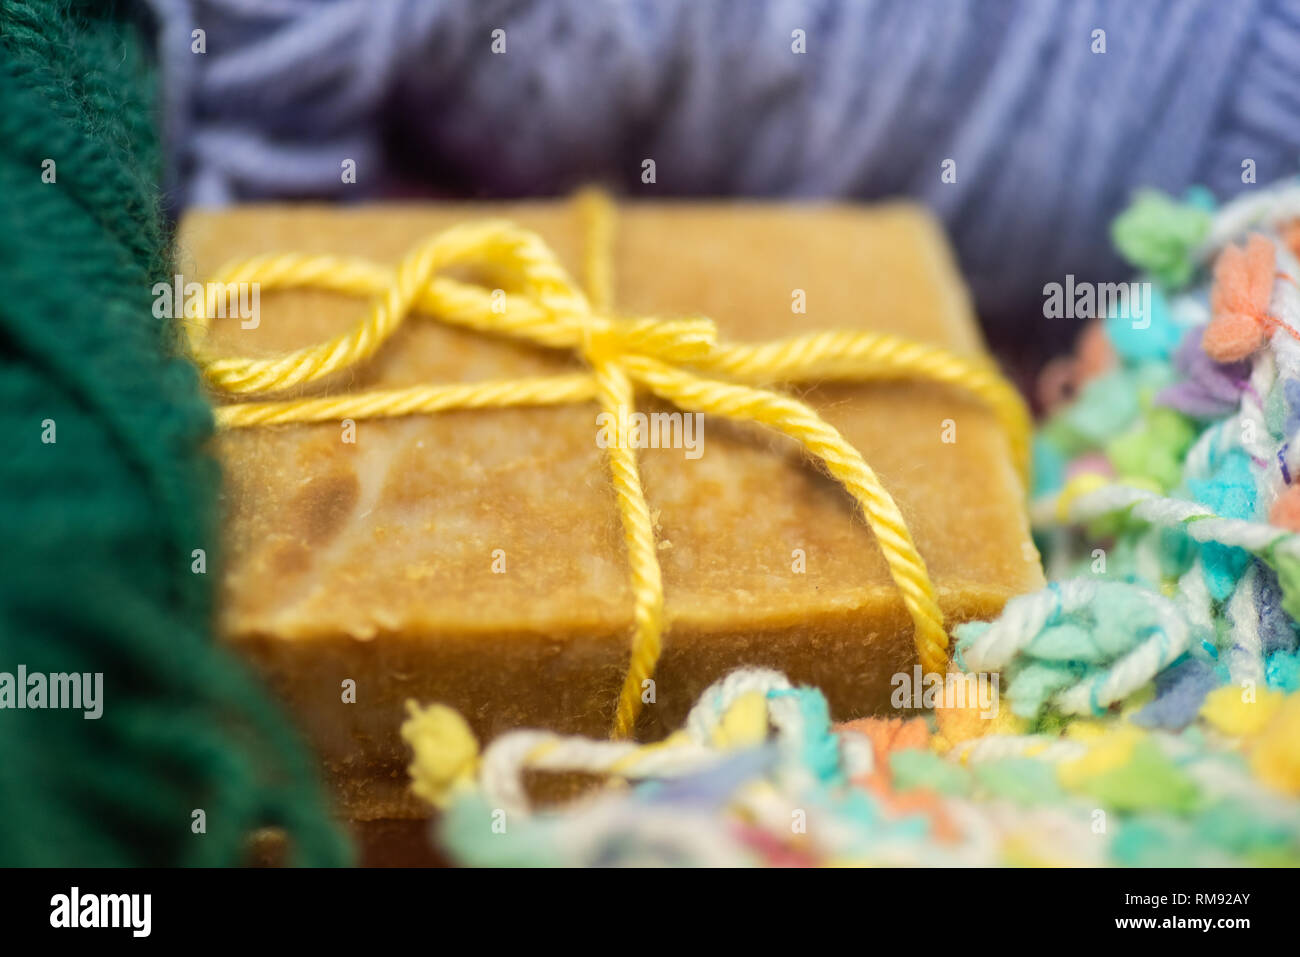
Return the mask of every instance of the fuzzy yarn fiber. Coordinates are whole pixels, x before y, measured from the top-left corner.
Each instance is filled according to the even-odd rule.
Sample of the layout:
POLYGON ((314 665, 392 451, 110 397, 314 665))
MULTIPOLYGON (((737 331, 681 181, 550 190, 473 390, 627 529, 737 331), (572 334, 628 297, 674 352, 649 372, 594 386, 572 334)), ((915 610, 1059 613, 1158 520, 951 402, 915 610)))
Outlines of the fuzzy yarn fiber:
MULTIPOLYGON (((1300 56, 1300 0, 725 0, 150 0, 159 13, 173 183, 179 203, 218 203, 279 196, 363 197, 435 190, 491 195, 563 195, 592 180, 637 197, 719 195, 921 199, 942 216, 993 337, 1020 345, 1029 317, 1041 316, 1040 287, 1071 272, 1081 279, 1120 278, 1123 266, 1105 243, 1106 226, 1138 185, 1176 192, 1202 182, 1224 199, 1244 190, 1242 161, 1251 158, 1260 184, 1295 173, 1300 139, 1293 64, 1300 56), (357 161, 356 184, 341 182, 340 160, 357 161), (657 161, 656 184, 640 181, 645 157, 657 161), (206 30, 206 53, 193 54, 191 31, 206 30), (505 51, 491 52, 493 30, 504 30, 505 51), (791 51, 796 28, 806 35, 806 53, 791 51), (955 161, 955 182, 940 178, 945 159, 955 161), (1105 30, 1106 52, 1094 52, 1094 30, 1105 30)), ((1068 323, 1034 327, 1036 341, 1054 334, 1064 347, 1068 323)))
POLYGON ((343 863, 349 853, 328 817, 309 762, 287 725, 243 669, 213 644, 210 626, 217 469, 201 448, 213 425, 194 370, 175 347, 173 324, 152 315, 152 285, 171 273, 157 187, 158 143, 153 124, 152 75, 132 26, 115 4, 1 0, 0 5, 0 380, 0 433, 6 436, 6 463, 0 471, 0 671, 103 673, 102 718, 86 721, 81 710, 0 710, 0 863, 7 865, 222 865, 242 862, 249 833, 266 825, 286 828, 297 863, 343 863), (206 549, 209 575, 191 574, 192 550, 206 549), (46 159, 55 161, 53 183, 41 179, 46 159), (203 810, 206 828, 197 833, 195 810, 203 810))

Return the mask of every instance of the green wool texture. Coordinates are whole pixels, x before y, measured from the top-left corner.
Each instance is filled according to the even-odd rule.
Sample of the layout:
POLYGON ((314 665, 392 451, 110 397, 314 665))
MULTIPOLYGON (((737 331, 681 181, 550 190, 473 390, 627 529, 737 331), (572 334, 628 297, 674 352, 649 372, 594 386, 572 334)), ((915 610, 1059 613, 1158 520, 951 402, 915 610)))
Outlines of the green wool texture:
POLYGON ((195 368, 183 357, 175 321, 154 318, 152 287, 172 274, 156 179, 159 156, 147 46, 114 3, 0 2, 0 424, 8 460, 0 470, 0 673, 102 675, 102 717, 87 720, 84 709, 16 708, 0 691, 0 865, 233 865, 245 862, 248 835, 264 826, 288 831, 291 864, 347 864, 351 852, 328 812, 314 767, 297 737, 254 678, 213 641, 211 595, 217 543, 213 509, 220 474, 205 448, 213 423, 195 368), (206 554, 206 575, 193 572, 196 548, 206 554))
POLYGON ((1212 217, 1210 211, 1195 203, 1181 203, 1156 190, 1140 190, 1130 205, 1112 224, 1112 240, 1119 253, 1133 266, 1147 273, 1166 288, 1177 289, 1187 284, 1195 270, 1194 251, 1208 234, 1212 217))

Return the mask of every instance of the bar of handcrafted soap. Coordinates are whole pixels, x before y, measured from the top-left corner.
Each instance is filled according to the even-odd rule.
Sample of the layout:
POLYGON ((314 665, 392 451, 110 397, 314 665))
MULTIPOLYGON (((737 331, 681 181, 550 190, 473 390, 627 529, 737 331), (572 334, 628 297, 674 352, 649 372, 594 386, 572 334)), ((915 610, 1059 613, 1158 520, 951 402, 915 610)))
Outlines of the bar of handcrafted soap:
MULTIPOLYGON (((524 725, 598 736, 607 733, 628 660, 633 604, 628 561, 594 403, 555 407, 461 411, 396 419, 237 429, 216 440, 226 477, 220 632, 265 674, 315 744, 347 815, 360 821, 425 813, 406 792, 407 753, 398 735, 405 699, 445 702, 459 709, 482 739, 524 725)), ((888 709, 892 676, 914 666, 913 627, 878 546, 851 497, 794 443, 763 429, 705 417, 697 433, 678 431, 680 447, 644 448, 638 456, 659 544, 669 627, 638 732, 646 738, 674 729, 705 686, 738 665, 765 665, 825 691, 837 720, 888 709)), ((723 339, 757 341, 836 328, 886 331, 974 356, 984 347, 942 234, 926 213, 906 203, 872 207, 662 203, 622 206, 612 249, 614 313, 712 317, 723 339)), ((1009 597, 1042 584, 1006 439, 991 413, 963 394, 937 385, 899 383, 799 386, 796 390, 860 451, 898 503, 931 574, 948 624, 995 615, 1009 597)), ((264 206, 189 213, 182 226, 179 255, 186 278, 206 278, 227 260, 280 251, 355 256, 393 266, 419 241, 464 220, 503 216, 541 234, 579 281, 585 235, 577 209, 569 202, 338 207, 264 206)), ((417 314, 370 360, 309 390, 332 392, 553 374, 580 368, 575 357, 449 326, 417 314)), ((316 291, 262 292, 258 321, 216 320, 209 344, 224 354, 271 356, 343 333, 365 313, 365 300, 316 291)), ((502 277, 457 271, 494 289, 502 277)))

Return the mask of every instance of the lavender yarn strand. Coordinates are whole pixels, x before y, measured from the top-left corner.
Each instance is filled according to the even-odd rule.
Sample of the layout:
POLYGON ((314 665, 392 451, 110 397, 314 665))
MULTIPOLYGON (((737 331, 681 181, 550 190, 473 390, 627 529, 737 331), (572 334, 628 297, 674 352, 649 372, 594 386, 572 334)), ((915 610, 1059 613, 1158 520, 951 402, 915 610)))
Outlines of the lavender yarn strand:
POLYGON ((1259 184, 1294 174, 1300 165, 1300 0, 477 0, 151 0, 159 22, 159 53, 165 75, 173 200, 178 205, 288 196, 361 198, 422 188, 480 195, 556 195, 593 179, 633 193, 874 198, 909 194, 936 208, 948 226, 983 312, 997 316, 1030 310, 1041 320, 1041 284, 1073 273, 1080 279, 1115 279, 1125 272, 1109 248, 1105 227, 1138 185, 1178 192, 1199 182, 1226 198, 1252 187, 1241 182, 1242 160, 1253 159, 1259 184), (190 53, 190 30, 206 30, 207 54, 190 53), (340 182, 343 158, 357 161, 357 184, 340 182), (656 186, 639 181, 644 158, 657 162, 656 186), (507 52, 491 53, 492 30, 505 29, 507 52), (794 29, 805 30, 807 53, 791 52, 794 29), (941 182, 941 164, 956 161, 956 183, 941 182), (1092 33, 1105 30, 1106 52, 1092 52, 1092 33))

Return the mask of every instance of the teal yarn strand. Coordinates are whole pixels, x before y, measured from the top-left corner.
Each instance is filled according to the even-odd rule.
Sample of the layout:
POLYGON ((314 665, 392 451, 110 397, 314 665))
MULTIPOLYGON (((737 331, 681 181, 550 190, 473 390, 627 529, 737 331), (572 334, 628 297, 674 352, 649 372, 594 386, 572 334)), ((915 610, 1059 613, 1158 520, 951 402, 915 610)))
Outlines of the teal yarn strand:
POLYGON ((196 373, 179 348, 175 324, 152 314, 152 286, 170 276, 169 238, 160 213, 151 75, 144 48, 115 4, 0 1, 0 336, 0 429, 8 453, 0 474, 0 674, 102 673, 102 717, 88 721, 78 709, 0 709, 0 866, 234 865, 246 862, 248 835, 264 826, 287 831, 290 864, 345 865, 352 853, 329 813, 313 766, 296 735, 250 674, 212 641, 212 583, 217 547, 214 511, 219 474, 205 447, 213 425, 196 373), (205 550, 209 574, 191 574, 193 550, 205 550))

